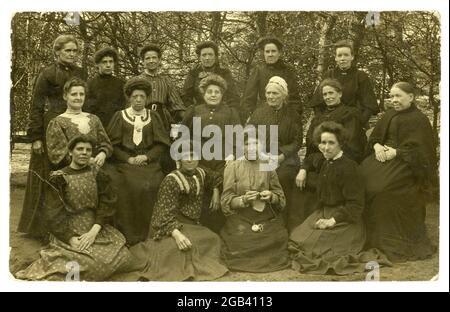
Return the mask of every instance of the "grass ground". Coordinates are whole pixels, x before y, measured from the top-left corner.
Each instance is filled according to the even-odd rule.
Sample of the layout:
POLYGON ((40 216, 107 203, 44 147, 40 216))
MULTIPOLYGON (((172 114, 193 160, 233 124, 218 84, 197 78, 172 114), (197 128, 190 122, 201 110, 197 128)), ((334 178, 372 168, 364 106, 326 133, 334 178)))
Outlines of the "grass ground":
MULTIPOLYGON (((27 161, 27 156, 29 152, 26 147, 20 147, 14 151, 11 163, 10 217, 10 271, 13 273, 25 267, 39 256, 38 252, 43 245, 39 242, 25 237, 16 232, 17 225, 20 217, 24 195, 24 188, 26 180, 27 161)), ((366 280, 366 274, 355 274, 348 276, 341 276, 327 275, 323 276, 303 274, 297 272, 289 269, 281 271, 269 273, 252 273, 230 272, 218 281, 362 281, 366 280)), ((431 279, 437 275, 439 270, 439 255, 437 252, 433 257, 427 260, 397 264, 393 267, 383 268, 380 269, 380 280, 385 281, 426 281, 431 279)), ((426 222, 430 238, 434 244, 438 245, 439 237, 439 206, 436 204, 430 204, 427 208, 427 217, 426 222)))

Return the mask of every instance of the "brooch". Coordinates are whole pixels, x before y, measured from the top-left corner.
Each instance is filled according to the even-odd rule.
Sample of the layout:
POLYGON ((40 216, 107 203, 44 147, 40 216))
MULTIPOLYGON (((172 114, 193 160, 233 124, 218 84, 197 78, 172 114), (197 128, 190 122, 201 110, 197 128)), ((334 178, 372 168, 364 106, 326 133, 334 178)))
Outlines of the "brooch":
POLYGON ((262 232, 263 230, 263 224, 253 224, 251 228, 253 232, 262 232))

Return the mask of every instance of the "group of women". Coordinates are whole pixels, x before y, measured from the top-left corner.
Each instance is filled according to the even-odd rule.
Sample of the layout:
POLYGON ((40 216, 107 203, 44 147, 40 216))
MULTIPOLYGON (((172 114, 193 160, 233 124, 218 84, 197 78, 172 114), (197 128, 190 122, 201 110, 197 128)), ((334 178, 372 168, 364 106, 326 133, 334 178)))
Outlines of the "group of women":
MULTIPOLYGON (((65 280, 68 262, 77 261, 82 280, 106 280, 114 274, 121 280, 215 280, 230 271, 269 272, 289 268, 315 274, 348 274, 365 271, 367 262, 376 261, 381 265, 392 265, 392 262, 422 259, 431 256, 434 250, 426 234, 425 221, 425 206, 436 181, 436 147, 429 120, 415 105, 415 89, 407 82, 395 83, 391 90, 392 109, 386 110, 367 141, 364 128, 371 110, 355 101, 350 105, 342 100, 360 91, 348 87, 348 81, 354 86, 354 80, 324 79, 317 90, 324 102, 315 106, 315 113, 306 135, 306 155, 301 164, 299 154, 303 139, 298 107, 289 104, 291 85, 281 76, 267 77, 262 103, 243 121, 241 111, 222 102, 228 83, 217 74, 206 75, 198 84, 205 103, 188 107, 181 123, 192 130, 194 117, 200 118, 202 128, 212 125, 219 126, 224 134, 226 125, 278 127, 278 150, 272 151, 269 160, 276 159, 278 166, 272 170, 261 170, 261 165, 268 161, 261 146, 270 146, 270 134, 264 141, 245 130, 244 157, 230 160, 226 139, 219 159, 207 159, 195 154, 192 141, 176 163, 176 170, 164 172, 160 162, 168 152, 172 141, 159 113, 146 107, 153 88, 148 81, 138 76, 128 80, 123 88, 128 107, 116 112, 105 129, 97 116, 83 111, 83 104, 89 95, 75 65, 78 44, 72 36, 59 36, 55 42, 54 49, 57 62, 42 72, 36 83, 30 132, 33 136, 32 155, 24 208, 18 231, 42 235, 50 233, 49 245, 41 251, 40 258, 16 274, 17 278, 35 280, 65 280)), ((354 70, 351 45, 341 44, 336 47, 336 60, 341 72, 354 70)), ((279 49, 280 40, 266 38, 261 49, 279 49)))

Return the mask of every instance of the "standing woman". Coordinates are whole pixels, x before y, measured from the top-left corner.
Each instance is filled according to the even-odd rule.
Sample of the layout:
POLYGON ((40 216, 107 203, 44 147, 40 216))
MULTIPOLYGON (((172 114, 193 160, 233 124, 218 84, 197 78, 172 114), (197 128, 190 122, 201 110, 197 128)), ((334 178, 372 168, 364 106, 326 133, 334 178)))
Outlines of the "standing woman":
POLYGON ((185 151, 181 160, 177 162, 178 169, 167 175, 161 184, 151 224, 153 231, 152 235, 146 241, 132 247, 131 251, 136 258, 140 272, 130 274, 136 279, 144 278, 151 281, 176 281, 191 280, 200 281, 217 279, 225 274, 229 270, 220 261, 221 240, 219 236, 201 224, 200 219, 202 208, 203 196, 206 189, 212 189, 214 194, 210 205, 218 207, 220 203, 219 186, 222 182, 220 176, 209 170, 198 167, 199 160, 194 160, 192 151, 185 151))
POLYGON ((221 207, 227 218, 220 234, 224 243, 222 250, 222 255, 229 269, 238 271, 255 272, 270 272, 284 269, 290 266, 287 248, 288 234, 279 213, 285 208, 286 200, 276 172, 272 171, 262 170, 262 164, 259 141, 255 138, 247 138, 244 149, 245 158, 232 161, 226 166, 224 176, 224 188, 221 200, 221 207))
POLYGON ((115 225, 125 236, 129 245, 135 244, 147 238, 153 209, 156 199, 158 188, 164 177, 160 165, 160 158, 162 154, 170 145, 169 137, 159 114, 145 108, 146 101, 151 92, 151 85, 145 78, 133 77, 126 82, 124 89, 129 107, 114 114, 108 127, 107 132, 113 146, 113 155, 111 163, 106 165, 113 181, 113 185, 117 190, 118 199, 116 205, 115 225))
POLYGON ((293 189, 295 186, 295 178, 300 166, 300 160, 298 154, 302 140, 302 130, 299 122, 300 118, 295 110, 287 105, 288 94, 287 83, 282 77, 274 76, 269 81, 266 87, 266 104, 257 108, 255 112, 252 114, 248 123, 257 126, 266 126, 266 147, 270 146, 270 126, 278 126, 278 151, 270 151, 277 158, 279 166, 276 171, 286 198, 286 208, 283 213, 283 217, 286 225, 289 229, 291 220, 296 220, 294 208, 291 201, 293 189))
MULTIPOLYGON (((211 150, 215 158, 207 160, 202 157, 199 165, 214 171, 222 177, 225 166, 225 159, 230 156, 226 154, 227 149, 233 152, 233 147, 230 142, 225 140, 225 125, 240 125, 240 118, 236 109, 226 105, 223 101, 223 97, 227 89, 227 83, 223 78, 215 74, 211 74, 200 81, 199 88, 203 96, 205 104, 190 106, 186 112, 185 117, 182 123, 188 127, 193 134, 194 126, 194 118, 197 117, 201 122, 201 130, 211 125, 217 126, 221 129, 222 137, 222 152, 220 153, 214 149, 211 150)), ((209 204, 212 194, 209 192, 205 192, 205 204, 202 219, 202 223, 218 234, 225 220, 220 210, 216 211, 209 210, 209 204)), ((211 137, 203 137, 202 145, 213 137, 215 133, 211 133, 211 137)))
POLYGON ((73 78, 65 84, 63 97, 67 102, 67 108, 65 112, 51 120, 47 128, 46 137, 48 156, 52 169, 59 169, 70 164, 70 159, 68 147, 68 142, 74 137, 80 135, 89 136, 94 143, 92 163, 100 167, 105 163, 106 158, 111 156, 112 152, 112 148, 111 143, 101 122, 97 116, 81 111, 85 101, 87 86, 85 82, 78 78, 73 78))
POLYGON ((44 237, 46 233, 43 223, 42 206, 44 199, 44 188, 43 179, 47 179, 50 171, 46 148, 45 137, 47 126, 51 119, 63 113, 67 109, 66 102, 63 98, 63 88, 66 82, 73 76, 83 78, 82 69, 76 66, 79 45, 75 37, 71 35, 61 35, 54 40, 53 51, 55 58, 55 63, 42 70, 37 79, 34 88, 30 116, 30 123, 28 131, 28 136, 32 142, 32 149, 24 201, 23 208, 18 228, 19 232, 26 233, 34 237, 44 237))
POLYGON ((303 223, 293 230, 290 236, 290 252, 292 250, 293 268, 303 273, 320 274, 333 273, 339 275, 350 274, 356 272, 364 272, 368 261, 376 261, 380 264, 390 264, 375 250, 362 252, 366 239, 366 234, 362 216, 364 205, 364 187, 360 176, 357 170, 357 163, 346 156, 342 149, 347 138, 345 129, 338 123, 330 121, 321 124, 314 130, 314 139, 318 144, 324 159, 321 166, 317 184, 317 193, 318 201, 314 211, 303 223))
POLYGON ((368 209, 366 219, 369 237, 368 245, 382 250, 393 261, 401 261, 423 259, 431 256, 434 250, 427 236, 425 224, 426 204, 429 197, 437 183, 436 161, 436 145, 432 129, 429 120, 415 105, 415 88, 407 82, 398 82, 391 88, 391 96, 393 108, 387 111, 377 124, 369 140, 368 146, 370 155, 362 162, 361 167, 366 187, 368 209))

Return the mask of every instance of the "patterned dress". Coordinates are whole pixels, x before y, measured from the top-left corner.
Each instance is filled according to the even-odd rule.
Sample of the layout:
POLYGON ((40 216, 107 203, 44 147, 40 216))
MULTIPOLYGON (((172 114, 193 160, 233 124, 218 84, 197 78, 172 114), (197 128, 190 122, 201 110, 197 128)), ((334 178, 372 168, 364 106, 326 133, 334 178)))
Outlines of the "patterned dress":
POLYGON ((68 148, 69 141, 76 136, 81 134, 91 137, 96 144, 93 150, 93 156, 94 156, 103 151, 108 158, 112 153, 112 148, 111 143, 101 122, 97 116, 83 112, 76 114, 72 114, 66 112, 58 116, 51 121, 47 129, 47 143, 48 157, 52 165, 56 169, 62 168, 70 163, 68 148))
POLYGON ((43 143, 44 153, 39 155, 33 152, 31 154, 28 176, 22 213, 19 222, 18 231, 40 237, 46 234, 43 215, 42 213, 46 187, 42 179, 47 179, 50 171, 50 164, 47 155, 45 139, 46 130, 49 123, 52 119, 65 111, 67 107, 66 102, 63 98, 63 88, 65 83, 73 77, 83 78, 82 69, 75 66, 65 65, 60 63, 56 63, 42 70, 37 79, 34 88, 30 116, 30 122, 27 135, 32 141, 41 140, 43 143))
POLYGON ((259 161, 236 160, 229 163, 225 168, 224 181, 224 189, 221 200, 222 209, 227 216, 226 222, 220 233, 224 243, 222 250, 222 255, 229 269, 240 271, 255 272, 268 272, 280 270, 289 267, 289 260, 287 248, 288 238, 288 233, 279 214, 281 210, 285 208, 285 197, 275 171, 262 171, 259 167, 259 161), (259 212, 250 207, 233 210, 231 204, 233 199, 244 194, 250 190, 258 191, 269 190, 273 192, 276 204, 267 205, 263 211, 259 212))
POLYGON ((105 169, 111 177, 118 196, 115 206, 117 212, 115 216, 115 226, 126 236, 128 244, 132 245, 145 240, 148 234, 151 217, 156 199, 159 186, 164 177, 160 164, 160 159, 163 152, 167 150, 170 143, 169 138, 160 117, 157 113, 147 109, 142 116, 133 115, 131 108, 118 112, 114 115, 107 130, 113 146, 113 156, 110 162, 105 165, 105 169), (142 166, 128 164, 128 158, 146 154, 148 162, 142 166))
POLYGON ((16 273, 16 278, 31 280, 48 280, 63 281, 70 278, 77 278, 79 269, 79 280, 102 281, 108 279, 113 273, 127 269, 131 263, 132 255, 125 246, 125 238, 119 231, 105 223, 112 214, 111 203, 115 198, 109 183, 109 177, 104 173, 88 166, 82 169, 77 170, 67 167, 53 173, 50 179, 52 191, 47 194, 45 214, 47 222, 51 235, 49 246, 40 252, 40 258, 25 269, 16 273), (89 231, 95 223, 101 225, 101 229, 94 242, 87 250, 81 251, 71 246, 69 242, 71 237, 77 237, 89 231))
POLYGON ((228 270, 220 261, 220 255, 221 241, 219 236, 200 224, 203 195, 206 188, 218 187, 221 182, 221 178, 198 167, 193 174, 183 173, 177 170, 168 175, 163 181, 160 188, 151 224, 153 235, 145 241, 132 247, 131 251, 139 261, 139 274, 128 275, 128 279, 145 279, 153 281, 213 280, 223 276, 228 270), (175 240, 171 235, 174 229, 180 230, 192 243, 191 249, 187 251, 180 251, 175 240))

